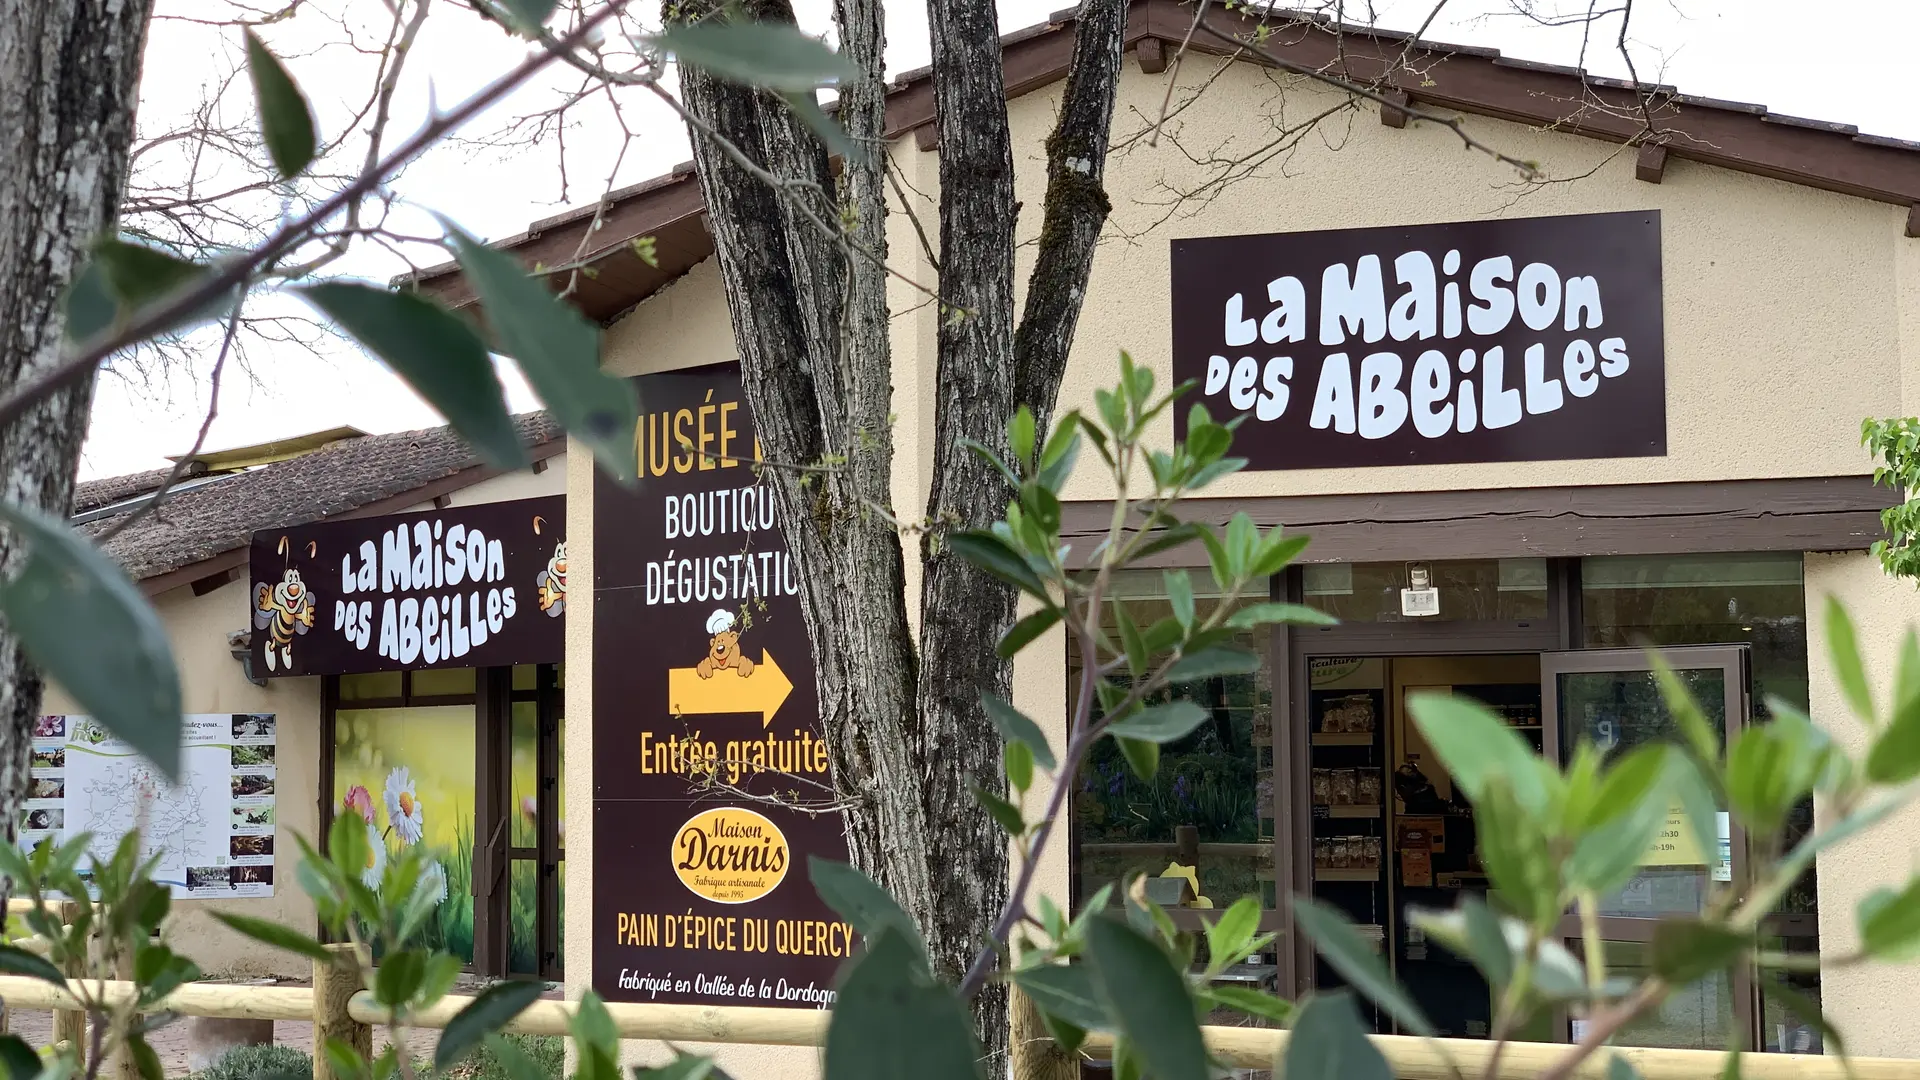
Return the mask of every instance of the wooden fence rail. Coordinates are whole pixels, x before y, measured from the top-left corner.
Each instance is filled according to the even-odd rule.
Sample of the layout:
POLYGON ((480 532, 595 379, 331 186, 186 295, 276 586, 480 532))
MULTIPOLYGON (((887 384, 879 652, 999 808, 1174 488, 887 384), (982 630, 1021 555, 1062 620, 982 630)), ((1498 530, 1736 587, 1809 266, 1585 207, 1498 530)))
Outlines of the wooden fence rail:
MULTIPOLYGON (((247 987, 198 984, 184 986, 153 1008, 185 1015, 314 1022, 315 1032, 314 1080, 336 1080, 320 1047, 329 1034, 370 1051, 372 1032, 389 1018, 366 991, 343 983, 345 968, 315 963, 315 988, 247 987)), ((708 1044, 739 1043, 817 1047, 824 1043, 829 1014, 820 1011, 743 1007, 608 1003, 607 1009, 622 1038, 708 1044)), ((1920 1080, 1920 1060, 1854 1058, 1850 1075, 1839 1058, 1817 1055, 1745 1054, 1741 1075, 1757 1080, 1920 1080)), ((1487 1041, 1378 1036, 1372 1038, 1402 1080, 1451 1080, 1448 1056, 1470 1077, 1483 1076, 1493 1045, 1487 1041)), ((1278 1028, 1203 1027, 1206 1044, 1223 1061, 1238 1068, 1270 1069, 1289 1036, 1278 1028)), ((1638 1048, 1616 1050, 1634 1063, 1645 1080, 1703 1080, 1723 1074, 1724 1054, 1708 1051, 1638 1048)), ((10 1008, 74 1010, 80 1002, 73 992, 30 977, 0 976, 0 999, 10 1008)), ((1498 1065, 1497 1080, 1534 1080, 1567 1050, 1559 1044, 1515 1043, 1507 1045, 1498 1065)), ((571 1002, 538 1000, 505 1028, 511 1033, 563 1036, 576 1006, 571 1002)), ((409 1020, 413 1028, 442 1029, 472 998, 454 995, 409 1020)), ((135 990, 132 982, 88 981, 84 987, 107 1002, 124 1004, 135 990)), ((1605 1052, 1589 1060, 1578 1076, 1599 1080, 1605 1073, 1605 1052)), ((1111 1042, 1095 1034, 1087 1047, 1095 1056, 1110 1048, 1111 1042)))

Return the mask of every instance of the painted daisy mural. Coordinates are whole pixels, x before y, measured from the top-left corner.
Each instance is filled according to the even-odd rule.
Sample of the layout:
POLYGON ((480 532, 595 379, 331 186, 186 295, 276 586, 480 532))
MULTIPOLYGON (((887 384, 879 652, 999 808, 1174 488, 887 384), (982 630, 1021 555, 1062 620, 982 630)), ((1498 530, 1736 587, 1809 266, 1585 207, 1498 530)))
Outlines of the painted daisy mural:
POLYGON ((369 859, 362 880, 371 888, 379 888, 389 866, 402 854, 417 849, 429 858, 417 887, 434 896, 435 908, 421 932, 423 946, 444 949, 469 962, 473 959, 473 911, 470 880, 473 848, 475 747, 473 711, 467 706, 339 710, 335 725, 335 814, 358 816, 368 827, 369 859))

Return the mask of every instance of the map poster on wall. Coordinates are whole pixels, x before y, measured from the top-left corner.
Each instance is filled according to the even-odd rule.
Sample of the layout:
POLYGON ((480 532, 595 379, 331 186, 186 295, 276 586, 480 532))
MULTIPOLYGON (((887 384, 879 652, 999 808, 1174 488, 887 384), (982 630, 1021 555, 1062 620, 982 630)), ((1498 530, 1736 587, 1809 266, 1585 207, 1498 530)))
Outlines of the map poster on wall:
POLYGON ((155 881, 169 886, 175 897, 200 899, 268 897, 273 894, 276 721, 273 714, 196 714, 184 716, 181 783, 170 785, 160 770, 87 716, 51 715, 37 719, 32 746, 29 795, 20 823, 19 844, 30 849, 48 838, 57 843, 82 833, 92 833, 91 855, 109 858, 127 832, 144 819, 143 858, 158 854, 155 881))

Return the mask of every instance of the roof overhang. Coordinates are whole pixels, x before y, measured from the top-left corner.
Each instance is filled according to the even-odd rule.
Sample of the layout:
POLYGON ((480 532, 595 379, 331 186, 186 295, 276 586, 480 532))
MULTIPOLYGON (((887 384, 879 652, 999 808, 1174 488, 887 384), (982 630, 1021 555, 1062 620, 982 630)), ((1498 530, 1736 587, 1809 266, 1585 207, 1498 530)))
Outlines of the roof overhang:
MULTIPOLYGON (((1214 5, 1205 10, 1205 25, 1231 37, 1249 38, 1263 23, 1268 29, 1263 48, 1288 64, 1369 85, 1396 101, 1481 115, 1637 147, 1636 176, 1659 183, 1667 158, 1679 158, 1910 208, 1906 235, 1920 237, 1920 144, 1862 134, 1854 126, 1772 114, 1763 106, 1679 94, 1673 87, 1596 77, 1574 68, 1510 59, 1491 49, 1423 41, 1412 35, 1336 23, 1321 16, 1274 11, 1258 16, 1214 5), (1660 133, 1648 140, 1648 116, 1660 133)), ((574 281, 573 301, 587 316, 604 325, 686 273, 713 252, 693 164, 687 161, 661 177, 608 194, 601 202, 533 223, 525 233, 494 243, 558 280, 566 267, 591 266, 574 281), (635 241, 652 236, 656 265, 643 260, 635 241)), ((1225 56, 1238 51, 1203 29, 1194 33, 1194 6, 1177 0, 1132 0, 1124 42, 1147 73, 1163 71, 1183 40, 1196 52, 1225 56)), ((1075 9, 1001 39, 1007 96, 1012 98, 1065 78, 1072 56, 1075 9)), ((920 150, 937 149, 931 70, 919 68, 895 79, 887 103, 887 136, 894 139, 912 133, 920 150)), ((396 279, 458 309, 476 300, 455 263, 447 263, 396 279)), ((1404 127, 1406 114, 1382 108, 1383 123, 1404 127)))

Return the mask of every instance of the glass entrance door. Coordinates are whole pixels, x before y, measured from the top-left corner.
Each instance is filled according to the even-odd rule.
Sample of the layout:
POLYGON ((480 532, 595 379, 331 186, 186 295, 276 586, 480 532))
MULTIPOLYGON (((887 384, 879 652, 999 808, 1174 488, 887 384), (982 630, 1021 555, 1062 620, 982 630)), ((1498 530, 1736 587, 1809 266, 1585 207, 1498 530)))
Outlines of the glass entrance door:
MULTIPOLYGON (((1564 764, 1579 743, 1588 742, 1612 756, 1652 742, 1680 742, 1684 737, 1660 690, 1654 671, 1654 656, 1669 666, 1686 686, 1722 742, 1747 721, 1750 712, 1747 646, 1739 645, 1642 650, 1610 649, 1545 654, 1542 658, 1542 702, 1547 756, 1564 764)), ((1610 969, 1631 976, 1649 963, 1653 928, 1662 917, 1699 913, 1714 890, 1744 880, 1744 837, 1732 828, 1724 806, 1716 814, 1718 849, 1702 851, 1683 809, 1677 804, 1630 882, 1599 901, 1600 929, 1610 969)), ((1752 979, 1744 972, 1717 974, 1681 990, 1619 1033, 1622 1045, 1707 1049, 1726 1049, 1726 1032, 1753 1028, 1752 979)), ((1579 919, 1571 913, 1560 926, 1568 947, 1578 953, 1582 946, 1579 919)))

